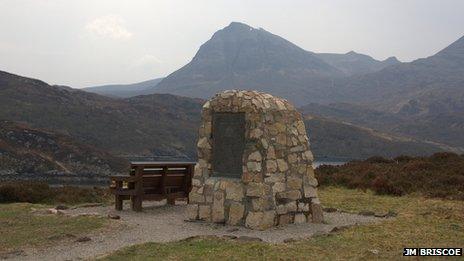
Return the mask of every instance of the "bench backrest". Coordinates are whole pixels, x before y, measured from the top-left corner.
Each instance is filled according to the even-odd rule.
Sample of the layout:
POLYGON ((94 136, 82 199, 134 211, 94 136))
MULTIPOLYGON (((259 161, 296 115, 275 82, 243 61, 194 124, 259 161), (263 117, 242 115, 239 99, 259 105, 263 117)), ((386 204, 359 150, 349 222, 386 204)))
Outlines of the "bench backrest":
POLYGON ((142 177, 142 182, 145 193, 154 194, 158 194, 180 192, 189 193, 191 188, 191 180, 193 172, 194 163, 140 163, 134 164, 131 164, 131 175, 140 176, 142 177))

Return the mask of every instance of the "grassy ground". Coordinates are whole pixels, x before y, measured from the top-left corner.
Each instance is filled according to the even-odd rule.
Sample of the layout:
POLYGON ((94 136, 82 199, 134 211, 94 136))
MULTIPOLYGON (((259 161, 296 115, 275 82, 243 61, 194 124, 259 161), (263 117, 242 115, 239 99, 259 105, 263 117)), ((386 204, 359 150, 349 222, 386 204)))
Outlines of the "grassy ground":
POLYGON ((323 259, 327 260, 338 259, 401 259, 403 247, 464 247, 464 205, 462 201, 431 199, 410 195, 401 197, 381 196, 361 191, 329 187, 320 190, 320 196, 325 207, 334 207, 351 212, 357 212, 363 210, 370 210, 378 212, 394 211, 398 214, 397 218, 377 224, 349 228, 333 234, 311 238, 307 240, 285 244, 276 244, 241 242, 212 238, 203 238, 163 244, 159 243, 151 243, 129 247, 121 250, 104 259, 109 260, 151 260, 155 259, 170 260, 218 260, 222 259, 233 260, 265 260, 323 259))
POLYGON ((0 204, 0 253, 17 250, 31 246, 43 246, 57 242, 64 239, 77 237, 104 226, 106 219, 95 217, 70 217, 55 215, 38 215, 33 213, 34 209, 44 208, 47 206, 27 203, 15 203, 11 204, 0 204))

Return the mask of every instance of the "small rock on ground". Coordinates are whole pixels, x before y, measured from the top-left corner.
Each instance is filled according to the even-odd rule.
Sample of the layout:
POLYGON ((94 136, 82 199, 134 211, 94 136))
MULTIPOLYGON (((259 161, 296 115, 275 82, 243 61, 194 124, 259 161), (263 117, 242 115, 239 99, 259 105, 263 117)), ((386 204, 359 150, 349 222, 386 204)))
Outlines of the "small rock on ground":
POLYGON ((91 238, 86 236, 82 237, 81 237, 76 240, 76 242, 86 242, 91 241, 91 238))
POLYGON ((239 231, 239 229, 234 227, 234 228, 227 229, 226 232, 230 232, 228 233, 239 231))
POLYGON ((376 214, 372 211, 371 211, 363 210, 365 211, 361 211, 357 214, 364 216, 373 216, 376 214))
POLYGON ((333 212, 337 212, 339 210, 336 208, 331 207, 327 207, 323 209, 324 212, 333 213, 333 212))
POLYGON ((236 239, 240 241, 251 242, 260 242, 264 241, 260 238, 256 237, 245 236, 241 236, 236 239))
POLYGON ((65 210, 69 209, 69 207, 64 205, 58 205, 54 208, 57 210, 65 210))
POLYGON ((108 213, 108 218, 116 220, 119 220, 121 217, 119 215, 110 213, 109 215, 108 213))

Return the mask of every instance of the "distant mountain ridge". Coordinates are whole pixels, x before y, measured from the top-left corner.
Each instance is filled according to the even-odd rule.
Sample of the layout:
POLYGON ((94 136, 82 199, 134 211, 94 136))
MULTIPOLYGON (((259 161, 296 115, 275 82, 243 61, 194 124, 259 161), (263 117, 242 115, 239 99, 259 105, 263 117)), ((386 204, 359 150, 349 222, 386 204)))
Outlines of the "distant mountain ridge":
POLYGON ((347 76, 364 74, 379 71, 384 68, 388 66, 397 64, 402 63, 395 57, 390 57, 382 61, 378 61, 367 55, 354 52, 355 51, 351 51, 345 54, 325 53, 318 53, 316 54, 319 58, 343 72, 347 76))
MULTIPOLYGON (((89 144, 117 156, 147 156, 152 157, 196 159, 197 130, 200 123, 201 109, 204 100, 164 94, 145 95, 123 99, 114 99, 75 89, 51 86, 41 81, 15 75, 0 71, 0 119, 26 123, 33 128, 47 129, 59 135, 65 135, 71 138, 77 143, 89 144)), ((425 155, 444 150, 439 146, 409 139, 391 138, 387 135, 370 131, 359 127, 317 117, 306 118, 315 157, 333 157, 356 158, 377 155, 388 156, 392 154, 412 153, 416 155, 425 155)))
POLYGON ((155 88, 156 86, 163 78, 158 78, 150 80, 132 84, 120 84, 106 85, 91 87, 83 88, 82 90, 89 92, 95 93, 110 97, 114 97, 125 98, 146 94, 145 91, 149 89, 155 88))
POLYGON ((242 23, 233 22, 228 26, 216 32, 211 38, 201 46, 191 62, 164 78, 157 86, 145 93, 168 93, 191 97, 207 98, 220 91, 228 89, 254 89, 270 93, 288 99, 297 105, 302 105, 312 102, 324 103, 344 99, 345 95, 336 88, 350 76, 362 75, 377 72, 392 65, 401 63, 394 56, 382 61, 378 61, 367 55, 351 52, 344 54, 316 53, 305 50, 288 41, 261 28, 257 29, 242 23))

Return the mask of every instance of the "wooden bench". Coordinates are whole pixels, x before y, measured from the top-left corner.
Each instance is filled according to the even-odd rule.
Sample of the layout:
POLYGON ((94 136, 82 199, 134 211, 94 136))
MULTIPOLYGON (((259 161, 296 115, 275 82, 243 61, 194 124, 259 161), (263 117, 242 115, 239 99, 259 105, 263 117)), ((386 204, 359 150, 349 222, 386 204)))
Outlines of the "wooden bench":
POLYGON ((131 168, 130 175, 125 175, 111 176, 111 183, 110 190, 115 196, 115 210, 123 210, 123 200, 131 200, 131 206, 134 211, 142 211, 142 200, 160 200, 167 199, 168 204, 175 204, 175 200, 179 198, 186 198, 188 201, 188 195, 191 189, 191 183, 195 162, 131 162, 131 168))

